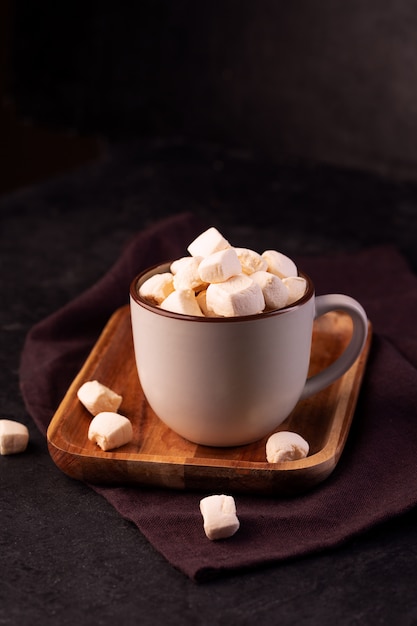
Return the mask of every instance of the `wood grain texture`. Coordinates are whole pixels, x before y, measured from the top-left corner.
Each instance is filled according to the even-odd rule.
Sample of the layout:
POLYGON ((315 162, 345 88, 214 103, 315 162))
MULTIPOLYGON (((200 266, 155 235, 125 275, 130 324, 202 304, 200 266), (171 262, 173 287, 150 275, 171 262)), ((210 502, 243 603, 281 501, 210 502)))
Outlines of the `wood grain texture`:
MULTIPOLYGON (((48 446, 52 459, 62 471, 73 478, 97 484, 132 484, 153 485, 177 489, 200 489, 232 493, 285 494, 296 494, 309 489, 326 479, 331 473, 340 459, 351 425, 371 343, 372 327, 370 323, 367 343, 360 357, 342 378, 318 394, 299 403, 289 417, 277 430, 290 430, 298 433, 308 441, 310 446, 309 456, 303 460, 273 464, 267 463, 265 453, 266 437, 253 444, 229 448, 215 448, 194 444, 177 435, 161 422, 149 406, 143 394, 137 374, 134 357, 129 306, 125 306, 114 313, 79 373, 73 381, 52 420, 47 431, 48 446), (92 417, 77 398, 77 390, 85 381, 97 379, 124 397, 119 412, 131 419, 133 427, 133 441, 119 449, 105 452, 87 438, 88 427, 92 417)), ((345 313, 332 312, 316 320, 314 327, 310 373, 314 373, 330 363, 340 354, 349 340, 351 331, 351 320, 345 313)))

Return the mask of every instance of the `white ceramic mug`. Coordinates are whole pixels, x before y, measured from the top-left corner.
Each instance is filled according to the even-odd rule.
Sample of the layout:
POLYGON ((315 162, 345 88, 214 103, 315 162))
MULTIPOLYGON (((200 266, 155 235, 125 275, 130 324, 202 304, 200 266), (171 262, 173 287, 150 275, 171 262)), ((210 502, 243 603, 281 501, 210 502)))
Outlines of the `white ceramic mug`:
POLYGON ((313 283, 306 274, 307 286, 305 295, 295 303, 282 309, 251 316, 225 318, 188 316, 164 310, 150 304, 138 295, 139 286, 153 274, 169 271, 168 263, 145 271, 132 281, 130 291, 132 329, 137 370, 144 395, 157 416, 176 433, 193 442, 213 446, 230 446, 241 445, 256 441, 276 429, 288 416, 299 401, 321 390, 343 375, 359 356, 365 343, 368 330, 367 316, 361 305, 351 297, 339 294, 315 296, 313 283), (313 322, 315 318, 335 309, 349 314, 353 322, 352 338, 344 351, 336 361, 319 373, 307 379, 312 338, 313 322))

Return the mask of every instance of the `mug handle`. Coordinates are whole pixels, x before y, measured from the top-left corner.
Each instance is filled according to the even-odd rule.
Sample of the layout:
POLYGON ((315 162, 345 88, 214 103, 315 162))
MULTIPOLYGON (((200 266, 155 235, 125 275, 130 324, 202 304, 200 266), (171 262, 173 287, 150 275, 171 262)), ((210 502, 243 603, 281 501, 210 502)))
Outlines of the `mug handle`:
POLYGON ((368 332, 368 320, 364 309, 356 300, 349 296, 340 294, 326 294, 328 295, 317 296, 315 303, 315 319, 328 312, 337 310, 347 313, 351 318, 353 323, 352 338, 342 354, 333 363, 323 370, 307 379, 305 386, 301 395, 300 400, 307 398, 328 386, 343 375, 353 364, 361 353, 366 341, 368 332))

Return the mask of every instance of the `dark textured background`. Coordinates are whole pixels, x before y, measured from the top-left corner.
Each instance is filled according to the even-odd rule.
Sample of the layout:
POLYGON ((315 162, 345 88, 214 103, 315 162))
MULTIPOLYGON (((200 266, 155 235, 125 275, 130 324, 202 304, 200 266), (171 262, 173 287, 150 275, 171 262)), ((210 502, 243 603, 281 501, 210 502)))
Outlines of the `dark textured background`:
POLYGON ((376 0, 337 2, 332 0, 285 2, 270 0, 224 0, 220 2, 184 0, 145 0, 135 3, 94 2, 14 0, 16 31, 12 53, 14 70, 13 95, 21 113, 48 126, 72 128, 87 133, 99 133, 116 140, 138 134, 185 134, 192 138, 219 141, 243 147, 250 146, 276 162, 284 158, 305 158, 417 178, 417 6, 409 0, 376 0))
POLYGON ((0 71, 0 194, 0 406, 1 416, 27 423, 32 437, 26 454, 0 458, 0 623, 9 625, 44 624, 217 624, 416 624, 417 616, 416 584, 417 550, 416 511, 390 522, 336 550, 255 571, 240 573, 198 586, 168 565, 131 523, 120 518, 110 505, 82 484, 68 479, 52 464, 44 441, 24 409, 18 383, 19 358, 27 330, 95 282, 112 265, 133 233, 165 215, 190 210, 210 219, 234 242, 259 249, 273 246, 294 254, 321 254, 344 249, 354 251, 373 244, 392 243, 405 255, 412 269, 417 272, 417 80, 417 7, 409 1, 291 3, 236 1, 194 3, 188 0, 127 3, 1 1, 0 7, 11 30, 0 25, 10 44, 0 61, 7 60, 7 76, 0 71), (90 159, 94 160, 72 173, 55 175, 90 159))

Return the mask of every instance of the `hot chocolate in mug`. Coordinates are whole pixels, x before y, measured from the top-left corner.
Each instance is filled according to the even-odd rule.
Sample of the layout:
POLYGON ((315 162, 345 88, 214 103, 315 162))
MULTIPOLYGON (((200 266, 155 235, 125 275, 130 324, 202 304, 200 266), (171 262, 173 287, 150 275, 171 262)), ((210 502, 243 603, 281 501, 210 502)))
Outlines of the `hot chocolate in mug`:
POLYGON ((130 289, 131 318, 136 365, 142 390, 149 404, 158 417, 176 433, 195 443, 212 446, 235 446, 251 443, 269 434, 287 418, 299 401, 312 395, 331 384, 345 373, 360 355, 367 337, 368 323, 364 309, 356 300, 347 295, 331 294, 316 296, 312 279, 300 272, 307 282, 305 294, 296 302, 283 308, 243 317, 198 317, 171 312, 154 306, 138 295, 139 286, 153 274, 169 271, 170 262, 143 272, 132 281, 130 289), (314 376, 308 377, 314 319, 331 311, 343 311, 352 318, 352 336, 349 344, 336 361, 314 376))

